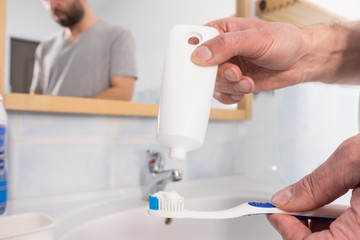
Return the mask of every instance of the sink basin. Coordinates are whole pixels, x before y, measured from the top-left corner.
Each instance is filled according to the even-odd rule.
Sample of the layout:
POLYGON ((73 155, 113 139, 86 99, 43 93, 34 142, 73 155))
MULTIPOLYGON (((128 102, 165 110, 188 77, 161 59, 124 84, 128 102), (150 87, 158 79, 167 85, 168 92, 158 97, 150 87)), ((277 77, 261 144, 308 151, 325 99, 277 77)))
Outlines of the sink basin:
MULTIPOLYGON (((165 224, 165 219, 151 216, 147 212, 147 202, 143 201, 140 187, 125 189, 114 189, 107 191, 92 192, 69 195, 12 201, 9 210, 10 214, 19 214, 29 212, 40 212, 52 217, 56 221, 55 234, 57 240, 142 240, 153 239, 160 240, 164 239, 169 240, 201 239, 212 240, 256 240, 262 239, 271 240, 281 240, 280 236, 271 226, 263 215, 223 220, 177 219, 171 220, 169 224, 165 224)), ((220 210, 230 208, 246 202, 253 201, 267 202, 275 191, 283 187, 271 183, 257 182, 242 175, 177 182, 168 184, 167 191, 173 190, 185 197, 185 208, 191 210, 220 210)))
MULTIPOLYGON (((241 239, 252 240, 265 239, 270 240, 281 239, 280 235, 274 230, 263 215, 255 216, 250 216, 239 218, 223 220, 178 219, 166 220, 162 218, 154 217, 148 215, 146 206, 142 206, 110 214, 87 222, 73 229, 61 237, 60 240, 77 240, 81 239, 92 240, 138 240, 142 239, 173 240, 196 239, 217 240, 237 240, 241 239)), ((233 207, 248 201, 267 201, 263 199, 243 197, 209 197, 205 198, 197 198, 185 200, 185 205, 187 209, 196 210, 219 210, 233 207)))

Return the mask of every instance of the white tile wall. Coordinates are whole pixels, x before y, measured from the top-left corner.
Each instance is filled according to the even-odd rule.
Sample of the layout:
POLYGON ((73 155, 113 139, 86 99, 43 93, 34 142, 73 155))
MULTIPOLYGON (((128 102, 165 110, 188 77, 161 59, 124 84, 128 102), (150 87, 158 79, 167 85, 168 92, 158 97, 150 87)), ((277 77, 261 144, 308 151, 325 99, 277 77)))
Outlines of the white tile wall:
POLYGON ((279 159, 278 168, 279 174, 281 181, 287 184, 290 184, 299 180, 304 176, 311 172, 328 158, 335 150, 345 138, 342 139, 334 137, 332 138, 298 138, 282 138, 279 142, 279 159))
POLYGON ((156 118, 140 117, 139 118, 135 117, 119 117, 117 118, 113 118, 114 128, 114 136, 116 139, 125 138, 139 138, 139 137, 143 138, 154 139, 156 132, 156 125, 157 121, 156 118))
POLYGON ((358 97, 359 95, 358 88, 354 87, 349 87, 310 83, 287 88, 277 91, 279 106, 278 118, 279 120, 279 171, 282 182, 289 184, 300 179, 305 175, 309 173, 326 160, 342 141, 358 133, 357 122, 358 97))
POLYGON ((279 130, 278 115, 278 98, 275 92, 264 92, 253 97, 253 115, 251 120, 247 121, 243 121, 239 123, 237 142, 237 159, 236 172, 242 174, 247 174, 250 178, 262 181, 266 181, 279 182, 279 177, 277 176, 278 156, 278 134, 279 130))
POLYGON ((251 179, 266 182, 279 183, 280 177, 278 171, 279 166, 278 157, 278 145, 279 145, 277 137, 255 137, 251 138, 249 137, 247 138, 240 138, 237 145, 238 147, 238 159, 239 159, 236 171, 240 174, 247 174, 251 179))
POLYGON ((252 178, 267 181, 279 181, 283 184, 290 184, 298 180, 313 170, 320 164, 326 160, 342 141, 358 133, 358 103, 359 93, 357 87, 342 87, 311 83, 278 90, 272 93, 262 93, 255 97, 253 108, 253 120, 239 122, 238 135, 236 169, 236 173, 245 173, 252 178))
POLYGON ((75 142, 19 142, 17 150, 17 156, 12 155, 17 161, 17 184, 14 186, 16 190, 12 192, 13 196, 17 198, 34 197, 48 195, 55 195, 106 189, 109 181, 109 162, 111 150, 111 143, 97 141, 81 142, 74 141, 75 142))
MULTIPOLYGON (((9 112, 9 171, 10 199, 16 199, 65 194, 98 190, 139 186, 141 182, 141 175, 145 166, 146 150, 150 149, 163 152, 166 159, 169 151, 164 147, 157 144, 155 140, 156 126, 156 118, 130 117, 119 117, 88 115, 43 113, 19 112, 9 112)), ((211 121, 208 132, 208 136, 204 148, 189 155, 190 168, 186 170, 185 179, 191 179, 229 175, 234 174, 234 147, 233 140, 236 135, 237 123, 225 121, 211 121), (196 171, 197 166, 205 166, 196 171), (212 164, 207 166, 208 159, 212 164), (216 159, 222 159, 221 163, 216 159)), ((168 161, 167 167, 179 167, 180 163, 168 161)))
POLYGON ((232 175, 236 172, 234 168, 235 164, 235 147, 234 141, 225 139, 207 139, 205 142, 203 147, 188 153, 186 164, 186 179, 194 179, 216 177, 232 175))
POLYGON ((356 100, 358 95, 358 90, 350 87, 344 87, 321 84, 310 83, 282 89, 277 92, 279 105, 279 134, 282 136, 326 136, 330 137, 337 136, 348 136, 352 134, 356 131, 357 108, 357 104, 356 100))
POLYGON ((278 98, 275 92, 265 92, 254 96, 253 99, 253 108, 252 113, 253 115, 251 120, 243 121, 239 122, 239 126, 238 133, 241 137, 251 137, 278 136, 278 98))
POLYGON ((108 117, 91 115, 80 115, 74 114, 69 117, 69 115, 59 114, 33 113, 18 113, 17 130, 17 135, 14 136, 16 140, 53 140, 51 141, 66 139, 66 140, 75 139, 108 139, 112 137, 112 132, 113 128, 112 123, 112 119, 108 117))
POLYGON ((149 149, 158 151, 161 150, 154 140, 153 141, 145 140, 129 140, 131 141, 122 142, 118 141, 114 143, 114 166, 113 164, 114 172, 114 182, 113 184, 115 188, 128 187, 132 187, 141 185, 141 174, 144 172, 146 164, 146 150, 149 149))

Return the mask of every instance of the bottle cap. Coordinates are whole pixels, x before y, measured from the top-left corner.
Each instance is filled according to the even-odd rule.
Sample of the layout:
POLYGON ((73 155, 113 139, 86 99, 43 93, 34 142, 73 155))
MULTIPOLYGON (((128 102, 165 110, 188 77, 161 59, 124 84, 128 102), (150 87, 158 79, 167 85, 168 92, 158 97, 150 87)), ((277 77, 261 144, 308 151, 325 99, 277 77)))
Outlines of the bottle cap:
POLYGON ((186 152, 187 154, 186 150, 177 148, 173 149, 170 149, 169 156, 172 159, 181 160, 185 160, 186 158, 186 152))

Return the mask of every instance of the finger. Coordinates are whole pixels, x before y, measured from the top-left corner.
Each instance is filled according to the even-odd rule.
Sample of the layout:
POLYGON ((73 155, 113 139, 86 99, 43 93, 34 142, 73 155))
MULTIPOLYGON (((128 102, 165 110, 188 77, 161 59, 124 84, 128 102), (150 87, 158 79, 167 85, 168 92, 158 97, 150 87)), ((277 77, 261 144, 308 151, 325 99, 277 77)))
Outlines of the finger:
POLYGON ((317 220, 311 220, 309 225, 309 229, 310 228, 312 232, 319 232, 324 230, 329 229, 330 224, 334 221, 317 220))
POLYGON ((220 102, 224 104, 233 104, 238 103, 243 99, 244 95, 242 94, 234 95, 217 92, 215 89, 214 94, 214 98, 218 100, 220 102))
POLYGON ((288 215, 277 214, 267 215, 269 221, 272 225, 280 234, 284 240, 321 240, 340 239, 344 240, 349 239, 357 239, 355 238, 337 238, 331 236, 333 236, 329 230, 322 231, 317 233, 312 233, 312 232, 303 221, 300 220, 295 217, 288 215))
POLYGON ((223 33, 207 41, 196 48, 192 55, 192 61, 199 65, 217 65, 225 62, 235 56, 241 56, 254 59, 258 58, 267 51, 269 46, 267 46, 269 41, 266 41, 266 36, 261 32, 256 29, 248 29, 250 30, 223 33))
POLYGON ((277 214, 273 214, 271 215, 267 215, 267 217, 272 226, 276 229, 285 240, 302 240, 304 239, 311 234, 311 232, 309 228, 301 221, 295 217, 289 215, 277 214))
POLYGON ((347 210, 338 218, 332 224, 331 223, 330 230, 335 239, 360 239, 360 187, 358 187, 353 190, 352 195, 350 202, 351 207, 347 210))
POLYGON ((235 95, 237 95, 247 93, 251 93, 254 89, 254 82, 251 78, 247 77, 243 77, 239 82, 225 82, 217 81, 215 84, 215 91, 226 94, 235 95))
POLYGON ((319 240, 338 239, 345 240, 360 239, 360 211, 359 213, 360 207, 360 188, 358 187, 353 190, 351 201, 351 207, 347 210, 339 217, 333 222, 329 225, 329 229, 317 232, 308 237, 307 240, 319 240))
POLYGON ((342 143, 335 152, 331 155, 329 159, 308 175, 296 183, 280 191, 273 196, 272 200, 275 205, 285 210, 292 211, 305 211, 315 209, 331 202, 346 193, 350 189, 352 189, 359 185, 360 181, 360 133, 342 143))
MULTIPOLYGON (((356 187, 353 191, 350 203, 351 205, 351 209, 353 210, 354 214, 358 216, 358 222, 360 225, 360 187, 356 187)), ((359 229, 360 231, 360 228, 359 229)))
POLYGON ((242 78, 242 74, 241 70, 238 65, 234 64, 236 63, 227 62, 226 63, 220 64, 218 68, 217 80, 219 81, 228 82, 228 81, 233 82, 237 82, 242 78))
POLYGON ((251 18, 222 18, 224 19, 220 19, 213 21, 212 21, 204 25, 215 28, 221 33, 237 31, 241 31, 249 29, 256 28, 264 24, 264 22, 262 21, 251 18))
MULTIPOLYGON (((351 209, 346 210, 344 213, 333 222, 329 224, 329 222, 322 224, 322 227, 318 226, 317 227, 311 226, 313 231, 318 231, 307 236, 301 235, 305 238, 297 238, 292 235, 290 231, 297 231, 301 232, 300 226, 297 222, 292 222, 283 215, 275 214, 268 217, 270 222, 279 232, 286 240, 300 239, 313 240, 319 240, 340 239, 345 240, 360 239, 360 187, 358 187, 353 190, 351 201, 351 209), (327 223, 330 226, 326 227, 327 223)), ((315 223, 319 223, 318 221, 315 223)))

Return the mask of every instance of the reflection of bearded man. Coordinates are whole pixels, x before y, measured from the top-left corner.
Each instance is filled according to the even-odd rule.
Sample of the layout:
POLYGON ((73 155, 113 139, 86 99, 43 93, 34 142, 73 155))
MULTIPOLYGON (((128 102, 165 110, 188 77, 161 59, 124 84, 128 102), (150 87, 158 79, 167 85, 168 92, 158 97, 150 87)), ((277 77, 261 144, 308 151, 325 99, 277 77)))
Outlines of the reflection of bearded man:
POLYGON ((91 11, 88 0, 41 0, 44 6, 48 11, 53 19, 65 29, 48 38, 40 43, 36 51, 33 78, 30 89, 31 94, 38 94, 73 97, 86 97, 130 101, 133 94, 136 76, 136 71, 134 51, 134 40, 129 30, 121 26, 100 19, 91 11))
POLYGON ((79 0, 74 0, 72 4, 69 6, 67 10, 56 8, 52 9, 52 15, 55 21, 59 23, 61 25, 65 27, 70 27, 76 24, 77 23, 83 18, 84 14, 84 9, 79 0))

